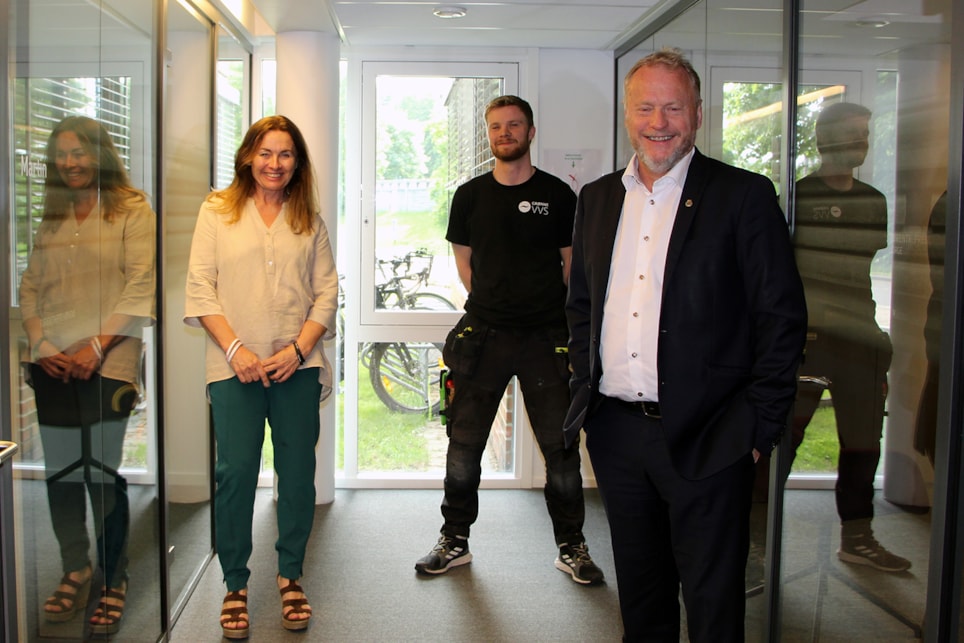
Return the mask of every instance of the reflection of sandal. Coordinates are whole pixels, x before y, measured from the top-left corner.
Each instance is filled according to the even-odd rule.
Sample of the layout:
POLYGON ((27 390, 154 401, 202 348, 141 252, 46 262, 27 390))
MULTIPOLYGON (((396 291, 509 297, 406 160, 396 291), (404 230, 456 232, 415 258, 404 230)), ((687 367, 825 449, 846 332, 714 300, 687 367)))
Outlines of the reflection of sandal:
POLYGON ((249 621, 247 607, 247 594, 241 592, 245 590, 239 590, 227 593, 223 600, 220 621, 223 637, 230 639, 243 639, 248 637, 249 633, 249 621), (243 604, 232 607, 227 607, 228 602, 239 602, 243 604), (228 627, 229 623, 234 626, 228 627))
MULTIPOLYGON (((285 629, 294 631, 306 629, 308 626, 312 611, 304 594, 303 588, 294 580, 289 580, 287 584, 279 589, 282 599, 282 624, 285 629), (300 598, 283 598, 288 594, 294 593, 301 594, 300 598), (307 615, 303 618, 292 618, 292 616, 307 615)), ((283 577, 278 576, 279 580, 283 577)))
POLYGON ((126 581, 121 587, 113 588, 102 587, 101 596, 98 606, 90 619, 91 633, 97 635, 107 635, 116 633, 119 629, 125 606, 127 585, 126 581))
POLYGON ((88 601, 92 577, 92 571, 89 565, 86 569, 64 574, 57 589, 46 601, 44 607, 44 615, 47 622, 59 623, 71 620, 78 611, 84 611, 88 601), (82 574, 86 571, 86 580, 80 581, 72 579, 70 574, 82 574), (69 587, 67 591, 60 589, 65 586, 69 587))

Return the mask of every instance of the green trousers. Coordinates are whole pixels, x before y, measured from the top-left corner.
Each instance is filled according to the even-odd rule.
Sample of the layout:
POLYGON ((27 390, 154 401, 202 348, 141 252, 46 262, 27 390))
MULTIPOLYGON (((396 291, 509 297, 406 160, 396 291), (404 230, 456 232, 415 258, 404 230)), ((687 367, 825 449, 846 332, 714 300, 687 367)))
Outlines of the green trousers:
POLYGON ((296 579, 302 577, 304 556, 313 521, 315 502, 315 448, 320 432, 319 406, 321 391, 318 368, 299 369, 288 381, 265 388, 261 382, 242 384, 236 377, 209 384, 216 440, 215 538, 217 551, 228 592, 246 588, 250 573, 247 564, 252 552, 252 521, 266 422, 271 426, 271 437, 274 450, 274 468, 278 476, 278 494, 277 511, 278 537, 275 547, 278 554, 278 573, 285 578, 296 579))

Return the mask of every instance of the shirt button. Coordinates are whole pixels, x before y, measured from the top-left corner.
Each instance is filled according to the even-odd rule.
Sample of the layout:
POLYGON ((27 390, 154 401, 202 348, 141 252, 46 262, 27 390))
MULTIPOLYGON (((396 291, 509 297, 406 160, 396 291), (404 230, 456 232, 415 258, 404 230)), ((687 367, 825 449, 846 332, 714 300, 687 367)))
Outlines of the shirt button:
POLYGON ((631 353, 632 358, 635 358, 639 355, 635 352, 631 353))
POLYGON ((639 313, 637 312, 633 312, 632 315, 635 318, 639 317, 639 313))
POLYGON ((639 275, 638 278, 640 280, 645 280, 645 276, 643 275, 639 275))
POLYGON ((645 235, 643 238, 643 240, 648 242, 650 239, 649 235, 645 235))

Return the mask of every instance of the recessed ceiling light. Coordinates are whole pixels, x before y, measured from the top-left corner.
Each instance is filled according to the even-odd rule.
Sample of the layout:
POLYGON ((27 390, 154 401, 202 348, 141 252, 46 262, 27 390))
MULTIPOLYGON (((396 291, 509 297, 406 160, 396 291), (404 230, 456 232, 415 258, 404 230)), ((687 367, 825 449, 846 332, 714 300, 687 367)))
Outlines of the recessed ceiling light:
POLYGON ((463 7, 457 6, 441 6, 434 8, 433 13, 436 17, 447 19, 462 18, 467 14, 467 10, 463 7))

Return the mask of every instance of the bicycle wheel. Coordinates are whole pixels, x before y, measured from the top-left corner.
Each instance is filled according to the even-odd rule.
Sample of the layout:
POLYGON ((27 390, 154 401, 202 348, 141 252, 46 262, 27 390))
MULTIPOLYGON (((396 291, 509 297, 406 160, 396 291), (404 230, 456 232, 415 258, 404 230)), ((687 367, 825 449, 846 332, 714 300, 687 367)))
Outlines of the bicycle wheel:
POLYGON ((414 310, 443 311, 452 311, 457 310, 456 305, 443 296, 435 293, 427 292, 420 292, 414 294, 407 298, 407 308, 414 310))
POLYGON ((425 342, 393 342, 373 344, 368 357, 370 382, 378 398, 392 411, 404 413, 431 413, 434 417, 439 411, 439 383, 442 351, 443 345, 425 342))

